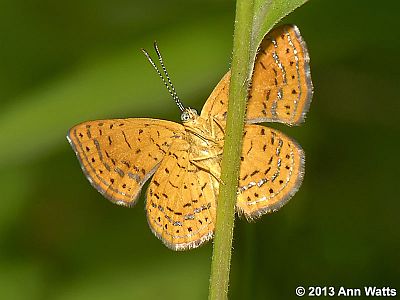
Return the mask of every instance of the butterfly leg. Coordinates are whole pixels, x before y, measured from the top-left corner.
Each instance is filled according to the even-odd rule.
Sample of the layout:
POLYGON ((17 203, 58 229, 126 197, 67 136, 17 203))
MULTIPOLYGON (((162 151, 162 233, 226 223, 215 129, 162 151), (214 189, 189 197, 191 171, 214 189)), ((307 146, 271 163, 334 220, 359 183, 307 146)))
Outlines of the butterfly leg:
POLYGON ((213 117, 211 118, 210 119, 210 124, 211 132, 213 137, 217 137, 217 140, 217 141, 221 139, 225 136, 225 132, 224 128, 225 126, 218 120, 214 117, 213 117), (218 128, 220 132, 217 135, 217 128, 218 128), (222 137, 220 138, 218 138, 218 137, 222 135, 222 137))
POLYGON ((200 156, 196 157, 190 159, 190 162, 203 161, 205 160, 217 158, 219 156, 223 154, 223 149, 221 148, 220 150, 215 153, 204 156, 200 156))
POLYGON ((202 162, 203 161, 213 158, 217 157, 215 156, 210 156, 206 157, 197 157, 190 160, 190 164, 191 163, 199 169, 200 169, 210 174, 221 184, 225 184, 220 177, 220 169, 217 167, 213 167, 206 163, 202 162))

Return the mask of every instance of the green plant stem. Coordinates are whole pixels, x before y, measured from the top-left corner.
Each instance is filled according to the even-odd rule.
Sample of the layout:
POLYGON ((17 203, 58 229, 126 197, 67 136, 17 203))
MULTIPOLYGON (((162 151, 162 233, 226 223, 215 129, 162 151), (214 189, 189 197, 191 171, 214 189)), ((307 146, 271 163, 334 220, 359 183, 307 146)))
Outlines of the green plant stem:
POLYGON ((212 258, 209 299, 227 299, 229 280, 231 255, 235 209, 240 161, 240 157, 242 146, 242 137, 248 92, 248 87, 252 66, 250 49, 254 3, 252 0, 237 0, 234 35, 233 52, 227 121, 226 127, 224 149, 222 164, 221 178, 223 182, 220 186, 218 202, 213 254, 212 258))
POLYGON ((256 55, 258 46, 266 33, 270 31, 275 24, 296 8, 308 1, 306 0, 237 0, 236 9, 232 63, 227 120, 226 126, 224 150, 221 167, 221 178, 222 182, 218 199, 217 214, 215 229, 214 245, 211 269, 209 299, 227 299, 229 279, 235 209, 237 194, 238 179, 242 146, 242 137, 248 92, 248 87, 252 77, 253 65, 256 55))

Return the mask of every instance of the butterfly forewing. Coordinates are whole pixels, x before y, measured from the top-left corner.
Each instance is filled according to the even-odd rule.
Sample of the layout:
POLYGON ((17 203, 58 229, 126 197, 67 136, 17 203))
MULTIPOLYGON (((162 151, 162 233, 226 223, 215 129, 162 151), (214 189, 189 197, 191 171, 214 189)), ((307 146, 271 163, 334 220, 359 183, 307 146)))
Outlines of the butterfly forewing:
POLYGON ((221 121, 225 121, 226 119, 228 105, 229 91, 230 75, 230 71, 228 71, 216 86, 207 100, 201 112, 201 117, 207 119, 214 118, 221 121))
POLYGON ((75 151, 85 175, 94 187, 107 198, 120 205, 130 206, 134 204, 140 193, 142 186, 153 173, 167 152, 173 140, 183 132, 183 126, 179 124, 162 120, 144 119, 137 119, 117 119, 92 121, 81 123, 70 130, 67 137, 71 145, 75 151))
POLYGON ((214 178, 208 173, 199 169, 189 161, 189 144, 183 140, 177 140, 172 145, 169 152, 167 153, 155 174, 149 186, 147 193, 147 200, 146 204, 147 216, 150 227, 156 236, 162 240, 165 245, 174 250, 184 250, 196 247, 208 240, 211 239, 213 234, 216 210, 216 197, 218 189, 218 184, 214 178))
MULTIPOLYGON (((248 123, 273 122, 279 122, 291 125, 294 125, 302 122, 308 110, 311 101, 312 93, 312 85, 309 64, 309 58, 306 46, 300 35, 298 28, 294 25, 284 25, 273 30, 264 38, 259 50, 254 67, 252 82, 249 93, 246 118, 248 123)), ((222 120, 226 119, 229 89, 230 73, 229 71, 218 84, 208 99, 202 111, 202 116, 206 118, 211 117, 222 120)))
POLYGON ((285 204, 294 194, 298 189, 302 181, 304 172, 304 154, 300 146, 293 140, 276 130, 267 127, 256 125, 246 125, 244 134, 238 192, 237 211, 245 215, 247 219, 252 219, 260 216, 265 213, 277 210, 285 204))
POLYGON ((265 37, 260 47, 258 55, 255 63, 251 89, 249 95, 247 115, 247 120, 252 123, 265 122, 279 122, 291 125, 297 124, 302 122, 309 107, 312 95, 312 86, 309 65, 309 58, 306 46, 300 35, 298 28, 294 25, 285 25, 275 29, 265 37))

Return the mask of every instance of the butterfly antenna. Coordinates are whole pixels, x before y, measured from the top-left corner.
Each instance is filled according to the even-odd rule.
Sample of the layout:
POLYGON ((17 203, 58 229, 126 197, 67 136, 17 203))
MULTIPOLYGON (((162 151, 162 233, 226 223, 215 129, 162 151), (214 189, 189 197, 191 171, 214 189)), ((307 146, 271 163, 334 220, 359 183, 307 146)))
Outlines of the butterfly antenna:
POLYGON ((166 78, 168 79, 166 81, 164 77, 156 65, 153 60, 145 49, 141 49, 153 67, 154 68, 168 90, 170 94, 176 103, 179 109, 183 112, 185 109, 180 99, 177 94, 175 89, 171 81, 163 61, 161 54, 159 50, 156 42, 154 42, 154 47, 166 78))
POLYGON ((172 83, 170 79, 169 75, 163 61, 163 59, 158 47, 156 40, 154 43, 154 48, 157 54, 158 58, 168 82, 169 83, 173 93, 173 97, 176 102, 178 106, 181 110, 182 112, 184 109, 184 107, 179 97, 178 96, 173 84, 172 83))

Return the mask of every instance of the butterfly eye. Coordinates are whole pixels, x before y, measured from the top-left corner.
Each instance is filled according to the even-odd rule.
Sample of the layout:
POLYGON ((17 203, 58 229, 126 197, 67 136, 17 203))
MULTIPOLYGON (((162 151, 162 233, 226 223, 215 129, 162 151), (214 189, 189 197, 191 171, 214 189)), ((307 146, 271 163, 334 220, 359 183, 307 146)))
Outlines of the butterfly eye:
POLYGON ((186 122, 189 121, 190 117, 189 113, 186 111, 184 111, 181 115, 181 120, 182 122, 186 122))

